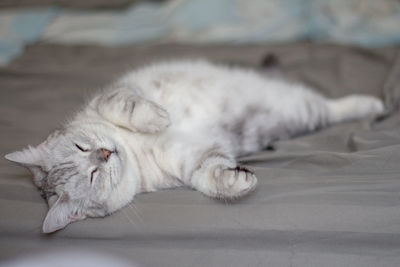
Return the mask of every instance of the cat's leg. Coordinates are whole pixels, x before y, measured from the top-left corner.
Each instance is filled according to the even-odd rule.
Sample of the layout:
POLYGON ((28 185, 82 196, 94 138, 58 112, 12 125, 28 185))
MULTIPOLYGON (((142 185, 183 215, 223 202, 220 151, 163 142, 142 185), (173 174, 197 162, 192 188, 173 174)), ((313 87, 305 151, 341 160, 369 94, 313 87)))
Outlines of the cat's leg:
MULTIPOLYGON (((334 99, 329 99, 319 94, 312 91, 302 91, 302 94, 292 100, 286 109, 288 112, 281 116, 285 126, 284 129, 288 134, 288 136, 294 136, 300 133, 312 132, 312 131, 337 123, 345 121, 355 120, 367 117, 376 117, 384 112, 384 106, 382 101, 376 97, 365 95, 350 95, 342 98, 334 99)), ((285 134, 281 134, 277 139, 281 139, 281 136, 285 136, 285 134)))
POLYGON ((353 120, 362 118, 370 116, 376 116, 382 114, 384 110, 384 106, 382 101, 376 97, 365 95, 350 95, 345 97, 337 99, 331 100, 327 100, 326 104, 328 109, 329 123, 336 123, 344 121, 353 120))
POLYGON ((184 181, 189 186, 211 197, 221 199, 229 200, 245 196, 255 188, 257 183, 257 179, 253 172, 245 168, 239 166, 233 158, 226 154, 215 150, 211 150, 204 153, 197 163, 193 165, 190 173, 184 181))
POLYGON ((119 88, 119 89, 106 92, 94 98, 89 105, 89 107, 101 116, 110 122, 118 126, 121 126, 135 132, 148 133, 155 133, 164 130, 170 123, 168 112, 160 106, 153 102, 145 99, 137 94, 132 90, 119 88))

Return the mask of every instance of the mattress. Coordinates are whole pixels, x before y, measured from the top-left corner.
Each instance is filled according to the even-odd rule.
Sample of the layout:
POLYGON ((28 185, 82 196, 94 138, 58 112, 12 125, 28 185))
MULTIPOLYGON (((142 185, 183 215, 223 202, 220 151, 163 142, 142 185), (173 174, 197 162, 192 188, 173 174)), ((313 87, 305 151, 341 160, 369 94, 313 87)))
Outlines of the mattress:
POLYGON ((301 42, 292 44, 263 46, 257 45, 230 46, 226 45, 165 45, 112 47, 38 44, 29 47, 22 55, 7 66, 0 69, 0 156, 21 148, 28 144, 36 145, 71 116, 90 95, 133 67, 161 60, 184 58, 205 58, 218 62, 253 67, 262 72, 272 71, 268 63, 272 57, 277 69, 286 77, 309 85, 325 95, 335 98, 352 93, 367 93, 384 99, 388 113, 377 120, 368 119, 336 125, 317 132, 274 144, 273 149, 251 154, 239 159, 243 164, 256 173, 259 183, 257 190, 243 199, 230 203, 214 200, 188 188, 182 188, 138 195, 132 204, 105 218, 87 219, 70 225, 65 229, 50 235, 41 234, 41 225, 47 210, 47 205, 34 186, 29 172, 1 158, 0 163, 0 263, 35 253, 66 250, 70 248, 85 249, 122 258, 139 266, 269 266, 400 266, 400 119, 398 109, 400 93, 400 47, 369 49, 301 42))

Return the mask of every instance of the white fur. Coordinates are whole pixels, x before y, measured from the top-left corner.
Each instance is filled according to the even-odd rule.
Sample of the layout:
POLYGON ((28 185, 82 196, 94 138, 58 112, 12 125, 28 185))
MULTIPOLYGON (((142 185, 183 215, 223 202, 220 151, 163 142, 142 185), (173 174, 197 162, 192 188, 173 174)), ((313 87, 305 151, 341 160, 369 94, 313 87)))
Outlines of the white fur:
POLYGON ((315 130, 333 123, 379 114, 383 111, 382 102, 374 97, 359 95, 336 100, 329 100, 302 85, 262 76, 252 70, 219 66, 203 61, 185 61, 155 64, 129 73, 98 95, 60 132, 49 137, 43 146, 8 155, 8 159, 18 162, 31 169, 35 176, 36 184, 51 197, 54 190, 61 201, 55 201, 45 221, 44 232, 50 232, 60 229, 70 222, 90 216, 103 216, 122 207, 131 201, 135 194, 183 185, 187 185, 212 197, 228 199, 240 197, 254 189, 257 179, 252 172, 237 166, 236 156, 259 150, 276 140, 315 130), (102 159, 101 148, 113 152, 108 160, 102 159), (72 167, 60 168, 60 162, 72 167), (59 181, 65 181, 64 185, 58 185, 59 181))

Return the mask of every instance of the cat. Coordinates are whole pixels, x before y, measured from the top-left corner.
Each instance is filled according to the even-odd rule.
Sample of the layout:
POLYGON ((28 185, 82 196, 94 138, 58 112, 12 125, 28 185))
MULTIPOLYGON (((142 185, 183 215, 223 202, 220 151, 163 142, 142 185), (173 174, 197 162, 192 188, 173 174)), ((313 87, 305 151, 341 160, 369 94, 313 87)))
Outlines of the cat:
POLYGON ((382 101, 372 96, 362 95, 352 95, 338 99, 328 99, 303 85, 286 81, 280 78, 266 77, 250 69, 224 66, 201 60, 188 60, 156 63, 130 72, 97 94, 61 129, 55 131, 41 144, 4 156, 9 160, 26 167, 32 172, 34 184, 40 189, 50 208, 43 222, 43 233, 50 233, 63 228, 70 223, 90 217, 106 216, 131 202, 136 194, 184 185, 197 190, 210 197, 228 200, 245 196, 256 187, 257 179, 253 172, 237 164, 235 157, 263 149, 275 141, 314 131, 332 124, 381 114, 384 110, 382 101))

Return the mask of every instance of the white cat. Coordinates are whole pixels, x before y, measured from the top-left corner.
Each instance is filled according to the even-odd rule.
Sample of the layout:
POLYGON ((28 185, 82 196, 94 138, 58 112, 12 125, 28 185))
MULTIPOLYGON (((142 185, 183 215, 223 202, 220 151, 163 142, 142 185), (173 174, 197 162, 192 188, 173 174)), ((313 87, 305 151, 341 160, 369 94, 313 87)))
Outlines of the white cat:
POLYGON ((252 172, 237 165, 234 157, 262 149, 274 141, 315 130, 333 123, 369 116, 374 116, 383 112, 383 103, 373 96, 355 95, 335 100, 329 100, 301 85, 262 76, 252 70, 219 66, 203 61, 183 61, 155 64, 129 73, 101 93, 94 97, 76 117, 62 129, 53 133, 40 145, 6 155, 6 158, 30 169, 34 176, 34 182, 43 193, 48 202, 50 208, 43 224, 43 232, 48 233, 64 228, 68 223, 89 217, 106 216, 132 201, 135 194, 186 185, 214 198, 231 199, 246 195, 256 187, 257 179, 252 172))

